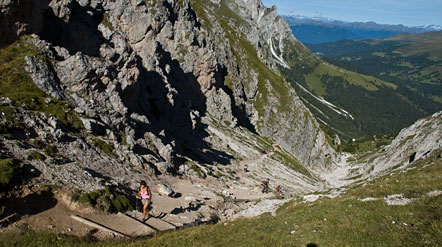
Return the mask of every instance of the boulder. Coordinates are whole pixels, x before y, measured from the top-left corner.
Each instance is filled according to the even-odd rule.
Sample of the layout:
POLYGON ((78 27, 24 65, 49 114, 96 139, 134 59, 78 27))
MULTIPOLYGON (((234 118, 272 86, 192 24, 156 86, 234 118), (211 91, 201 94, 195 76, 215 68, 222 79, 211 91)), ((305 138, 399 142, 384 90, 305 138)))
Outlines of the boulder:
POLYGON ((168 170, 173 167, 173 164, 172 164, 168 162, 158 162, 160 163, 156 163, 155 165, 160 172, 164 174, 168 174, 169 172, 168 170))
POLYGON ((31 57, 25 56, 26 64, 25 69, 30 75, 30 76, 37 87, 38 87, 47 94, 54 98, 59 99, 67 100, 67 97, 61 88, 48 64, 35 57, 31 57))
POLYGON ((81 120, 83 124, 85 129, 90 133, 96 134, 99 135, 104 135, 106 132, 106 127, 101 123, 96 120, 92 119, 85 118, 81 118, 81 120))
POLYGON ((160 195, 171 196, 174 194, 174 191, 170 188, 167 186, 163 184, 159 184, 157 185, 158 187, 158 192, 160 195))

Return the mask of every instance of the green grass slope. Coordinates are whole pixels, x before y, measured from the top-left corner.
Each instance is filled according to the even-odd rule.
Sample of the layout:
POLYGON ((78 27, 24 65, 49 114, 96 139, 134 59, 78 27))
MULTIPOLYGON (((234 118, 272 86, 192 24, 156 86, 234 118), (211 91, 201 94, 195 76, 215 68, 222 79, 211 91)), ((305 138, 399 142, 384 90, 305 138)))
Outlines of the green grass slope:
POLYGON ((428 114, 416 105, 394 84, 373 77, 360 74, 317 60, 317 63, 303 63, 297 64, 290 69, 282 69, 287 80, 290 81, 297 90, 298 94, 304 101, 307 106, 331 136, 338 134, 342 139, 346 140, 368 136, 389 133, 405 127, 411 124, 416 120, 428 114), (300 86, 317 96, 319 96, 331 103, 340 109, 349 113, 353 118, 338 113, 303 90, 300 86))

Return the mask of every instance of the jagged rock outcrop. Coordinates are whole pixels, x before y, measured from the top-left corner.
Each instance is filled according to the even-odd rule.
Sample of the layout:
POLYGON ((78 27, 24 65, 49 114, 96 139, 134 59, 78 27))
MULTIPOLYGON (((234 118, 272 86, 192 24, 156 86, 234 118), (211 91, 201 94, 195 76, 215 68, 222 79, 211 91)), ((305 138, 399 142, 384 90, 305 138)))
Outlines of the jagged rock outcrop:
MULTIPOLYGON (((94 147, 89 153, 89 159, 77 158, 72 153, 80 150, 72 150, 63 154, 79 164, 80 169, 72 168, 72 172, 96 168, 105 174, 109 171, 98 157, 107 155, 113 166, 126 166, 145 169, 152 175, 173 174, 200 176, 213 173, 213 166, 235 163, 234 157, 248 156, 254 153, 242 153, 241 147, 233 149, 209 129, 221 128, 233 136, 247 129, 248 137, 262 135, 270 141, 265 145, 277 144, 313 173, 332 168, 337 156, 318 124, 297 96, 293 88, 280 77, 276 64, 284 65, 286 51, 297 42, 286 23, 277 14, 276 9, 266 9, 261 1, 201 1, 83 0, 37 1, 36 14, 41 23, 25 32, 35 34, 25 39, 36 48, 38 54, 26 57, 26 69, 35 84, 51 97, 67 102, 79 116, 85 131, 74 135, 49 124, 45 125, 45 134, 38 132, 37 137, 46 139, 53 135, 57 146, 76 144, 82 150, 94 147)), ((315 179, 309 178, 309 190, 320 187, 315 179)), ((77 181, 70 183, 84 190, 91 190, 77 181)), ((54 122, 49 116, 42 114, 43 122, 54 122)), ((255 149, 266 147, 261 143, 255 142, 255 149)), ((296 177, 299 172, 294 170, 290 176, 296 177)), ((17 16, 24 24, 28 19, 17 16)), ((292 188, 303 187, 300 182, 292 188)), ((277 162, 282 167, 284 161, 277 162)))
POLYGON ((43 91, 50 96, 56 99, 63 100, 67 102, 71 102, 71 101, 64 91, 61 88, 55 77, 51 68, 44 62, 35 57, 24 57, 28 65, 24 68, 30 75, 35 84, 43 91))
MULTIPOLYGON (((289 92, 287 96, 289 103, 284 103, 290 105, 292 109, 283 109, 282 111, 277 108, 281 106, 281 94, 277 94, 279 85, 276 85, 270 82, 266 82, 268 100, 259 115, 254 117, 264 122, 264 124, 257 128, 259 133, 274 140, 288 150, 292 151, 296 157, 303 163, 314 169, 322 170, 326 167, 332 168, 337 159, 337 155, 335 151, 330 145, 324 133, 319 130, 319 125, 313 120, 311 115, 297 96, 293 89, 285 89, 289 92), (276 122, 271 120, 276 118, 276 122)), ((231 2, 227 1, 232 9, 237 9, 239 14, 247 24, 240 26, 238 32, 243 31, 249 41, 254 45, 261 60, 273 68, 278 64, 283 67, 289 66, 286 61, 288 56, 296 56, 298 60, 303 60, 303 53, 293 48, 308 50, 292 35, 289 25, 285 20, 279 16, 275 7, 269 9, 264 6, 260 0, 236 0, 231 2)), ((249 83, 249 88, 245 87, 245 91, 254 91, 256 83, 249 83)))
POLYGON ((269 9, 265 7, 261 0, 235 0, 235 2, 239 7, 239 14, 251 24, 250 29, 247 33, 248 40, 259 50, 264 54, 267 52, 270 53, 267 62, 273 67, 278 64, 288 68, 288 65, 284 58, 284 53, 289 45, 293 45, 296 39, 292 34, 290 27, 284 19, 278 15, 277 10, 275 6, 269 9), (273 55, 271 51, 275 52, 273 55), (280 54, 276 54, 277 51, 280 54))
POLYGON ((419 120, 411 126, 407 128, 404 128, 392 142, 391 144, 383 148, 382 152, 375 154, 371 161, 365 163, 362 170, 363 177, 376 177, 384 174, 393 168, 400 169, 404 169, 417 160, 426 158, 436 151, 441 150, 442 146, 442 139, 440 138, 442 135, 442 112, 438 112, 424 119, 419 120))

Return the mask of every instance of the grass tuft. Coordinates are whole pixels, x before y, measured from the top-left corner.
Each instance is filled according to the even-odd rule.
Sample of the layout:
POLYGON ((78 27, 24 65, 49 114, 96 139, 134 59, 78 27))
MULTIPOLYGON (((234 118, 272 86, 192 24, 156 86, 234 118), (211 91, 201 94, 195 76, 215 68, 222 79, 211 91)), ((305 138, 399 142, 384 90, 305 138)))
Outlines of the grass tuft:
POLYGON ((45 156, 42 154, 36 151, 32 151, 28 156, 27 159, 30 160, 44 161, 45 160, 45 156))
POLYGON ((112 145, 100 139, 96 138, 92 138, 91 140, 91 144, 96 147, 103 151, 105 153, 109 155, 116 156, 115 152, 114 154, 114 149, 112 145))

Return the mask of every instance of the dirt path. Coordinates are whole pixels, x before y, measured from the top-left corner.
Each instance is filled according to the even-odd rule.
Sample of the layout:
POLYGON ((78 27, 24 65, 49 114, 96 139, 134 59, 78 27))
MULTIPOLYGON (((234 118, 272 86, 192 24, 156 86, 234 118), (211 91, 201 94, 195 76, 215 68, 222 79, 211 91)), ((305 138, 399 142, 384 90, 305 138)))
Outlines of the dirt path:
POLYGON ((40 212, 33 214, 19 216, 15 222, 0 230, 2 232, 14 232, 27 229, 27 228, 53 232, 56 233, 65 233, 80 236, 88 236, 93 238, 102 239, 110 236, 109 234, 98 232, 93 228, 85 225, 71 218, 71 215, 80 214, 87 217, 94 215, 97 217, 104 217, 108 216, 104 213, 87 209, 75 208, 75 206, 69 207, 64 201, 65 192, 54 191, 54 197, 56 200, 56 204, 52 207, 40 212))
POLYGON ((205 179, 182 179, 174 177, 161 177, 149 184, 153 193, 152 202, 150 210, 151 217, 144 224, 134 219, 141 220, 142 212, 128 212, 129 216, 114 214, 108 214, 70 202, 70 193, 55 190, 53 196, 57 201, 50 207, 37 213, 23 216, 5 228, 0 229, 0 231, 16 231, 27 228, 51 231, 55 233, 64 233, 98 239, 103 239, 116 236, 107 232, 101 231, 73 219, 70 215, 77 215, 129 236, 138 236, 151 234, 157 231, 169 230, 188 225, 192 225, 199 221, 201 217, 209 218, 214 213, 220 214, 224 219, 233 219, 239 217, 252 217, 267 212, 273 212, 285 200, 274 200, 275 193, 262 194, 260 180, 256 175, 264 164, 268 163, 273 152, 269 152, 238 163, 232 166, 237 178, 224 181, 209 177, 205 179), (159 193, 159 184, 165 184, 174 191, 177 196, 171 197, 159 193), (250 171, 243 170, 246 165, 250 171))
MULTIPOLYGON (((223 197, 219 195, 223 193, 223 185, 217 179, 199 180, 192 180, 174 178, 167 181, 167 185, 180 195, 177 197, 171 197, 158 193, 158 184, 150 184, 153 194, 150 214, 154 216, 148 219, 145 224, 134 222, 135 218, 142 221, 142 212, 127 212, 132 217, 116 214, 109 214, 91 209, 75 203, 71 203, 69 194, 65 192, 54 191, 53 197, 55 198, 54 205, 34 214, 24 215, 19 218, 13 223, 4 228, 0 229, 1 232, 16 231, 27 228, 43 230, 47 230, 56 233, 65 233, 74 235, 99 239, 103 239, 111 237, 115 237, 113 234, 99 230, 73 219, 70 215, 76 215, 89 220, 126 235, 133 236, 139 236, 151 234, 157 231, 169 230, 188 225, 194 224, 202 215, 208 217, 212 214, 213 208, 217 208, 223 201, 223 197)), ((253 186, 253 182, 238 188, 232 190, 238 198, 250 201, 257 200, 267 196, 261 194, 258 187, 252 194, 250 191, 253 186)), ((158 181, 158 183, 166 183, 166 181, 158 181)), ((44 200, 38 203, 44 203, 44 200)))

